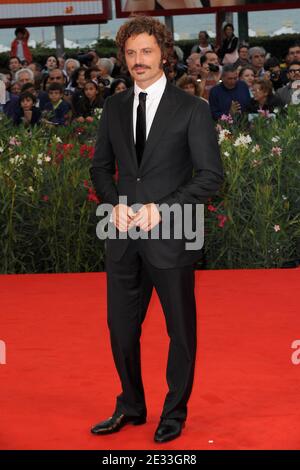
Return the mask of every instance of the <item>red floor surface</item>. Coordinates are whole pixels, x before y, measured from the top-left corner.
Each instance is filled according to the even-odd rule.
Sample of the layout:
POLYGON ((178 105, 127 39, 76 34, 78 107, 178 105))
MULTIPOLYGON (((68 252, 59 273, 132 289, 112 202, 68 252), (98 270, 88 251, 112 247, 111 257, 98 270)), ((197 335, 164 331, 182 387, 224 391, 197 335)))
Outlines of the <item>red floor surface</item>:
POLYGON ((299 396, 300 367, 291 362, 292 342, 300 338, 300 312, 299 303, 300 269, 286 270, 242 270, 197 272, 198 336, 198 353, 194 389, 189 405, 189 415, 186 428, 180 438, 162 446, 153 442, 153 436, 160 414, 166 390, 165 371, 168 339, 165 332, 164 320, 157 296, 153 296, 144 327, 142 345, 143 371, 149 418, 146 425, 138 427, 128 426, 116 434, 107 436, 94 436, 89 433, 90 425, 110 416, 114 409, 115 397, 120 390, 111 355, 106 320, 105 273, 57 275, 0 275, 0 339, 6 343, 6 364, 0 365, 0 449, 300 449, 299 425, 300 419, 299 396))

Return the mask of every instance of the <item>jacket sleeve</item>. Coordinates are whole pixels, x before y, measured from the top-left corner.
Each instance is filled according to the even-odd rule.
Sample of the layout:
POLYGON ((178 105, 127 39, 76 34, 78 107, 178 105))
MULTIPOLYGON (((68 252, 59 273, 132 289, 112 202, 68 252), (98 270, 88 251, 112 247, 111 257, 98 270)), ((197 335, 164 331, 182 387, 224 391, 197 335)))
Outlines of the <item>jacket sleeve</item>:
POLYGON ((114 206, 119 203, 118 192, 113 177, 115 173, 115 157, 111 143, 109 133, 108 112, 110 98, 107 98, 105 102, 99 125, 94 155, 90 172, 91 178, 97 195, 103 203, 108 203, 114 206))
POLYGON ((193 110, 189 124, 188 131, 188 141, 194 172, 194 176, 185 184, 179 187, 172 193, 154 202, 157 204, 167 203, 169 205, 176 203, 182 204, 199 203, 205 203, 211 197, 217 193, 223 181, 223 171, 216 131, 210 113, 209 107, 204 100, 199 100, 193 110))

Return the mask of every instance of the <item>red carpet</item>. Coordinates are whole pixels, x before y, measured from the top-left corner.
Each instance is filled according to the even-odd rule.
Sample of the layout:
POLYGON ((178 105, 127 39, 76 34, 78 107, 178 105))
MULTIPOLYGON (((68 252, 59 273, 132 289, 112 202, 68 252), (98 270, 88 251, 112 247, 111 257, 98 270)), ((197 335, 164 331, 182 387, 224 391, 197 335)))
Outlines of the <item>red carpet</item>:
POLYGON ((0 449, 296 449, 300 448, 299 424, 300 420, 299 393, 300 367, 291 362, 291 343, 300 337, 300 316, 299 303, 300 269, 285 270, 253 270, 197 272, 198 330, 198 352, 195 383, 189 407, 189 418, 181 438, 162 446, 153 443, 153 434, 157 424, 166 391, 165 370, 167 343, 163 316, 155 294, 153 298, 144 327, 142 347, 143 359, 143 370, 149 417, 147 424, 139 427, 128 426, 117 434, 108 436, 92 436, 89 432, 90 425, 110 416, 114 408, 115 396, 120 390, 111 356, 106 319, 105 273, 58 275, 0 275, 0 339, 6 343, 6 364, 0 365, 1 390, 0 397, 1 422, 0 449))

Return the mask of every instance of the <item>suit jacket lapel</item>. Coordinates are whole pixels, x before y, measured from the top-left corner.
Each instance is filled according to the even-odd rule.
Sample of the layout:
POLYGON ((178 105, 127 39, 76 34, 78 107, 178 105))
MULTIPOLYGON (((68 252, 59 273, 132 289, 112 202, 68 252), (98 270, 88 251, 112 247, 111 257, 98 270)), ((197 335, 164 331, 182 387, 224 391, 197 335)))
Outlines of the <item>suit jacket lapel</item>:
POLYGON ((177 108, 176 101, 172 92, 172 87, 174 87, 167 82, 166 87, 161 99, 154 118, 152 124, 146 143, 142 160, 141 164, 141 168, 145 166, 154 149, 159 143, 160 138, 163 134, 168 126, 170 126, 170 120, 172 119, 172 115, 176 112, 177 108))
POLYGON ((137 167, 137 161, 134 141, 133 126, 133 108, 134 92, 133 87, 128 90, 129 91, 124 93, 124 97, 122 101, 122 105, 120 111, 121 126, 124 134, 124 141, 126 142, 129 153, 135 167, 137 167))

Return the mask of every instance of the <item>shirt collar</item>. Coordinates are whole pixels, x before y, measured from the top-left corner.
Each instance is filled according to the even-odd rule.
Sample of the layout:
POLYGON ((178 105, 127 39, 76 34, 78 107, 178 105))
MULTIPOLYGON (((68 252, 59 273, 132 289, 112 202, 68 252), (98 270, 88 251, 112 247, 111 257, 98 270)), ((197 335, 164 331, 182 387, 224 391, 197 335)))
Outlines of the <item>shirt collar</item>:
POLYGON ((162 94, 165 88, 167 80, 165 74, 163 73, 161 77, 155 82, 146 89, 144 90, 139 87, 135 82, 134 86, 134 90, 135 98, 139 99, 138 98, 139 94, 141 92, 147 93, 147 100, 151 99, 158 96, 160 94, 162 94))

